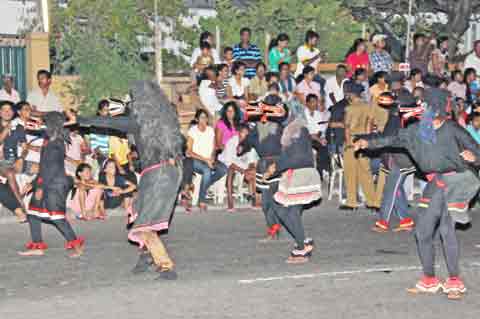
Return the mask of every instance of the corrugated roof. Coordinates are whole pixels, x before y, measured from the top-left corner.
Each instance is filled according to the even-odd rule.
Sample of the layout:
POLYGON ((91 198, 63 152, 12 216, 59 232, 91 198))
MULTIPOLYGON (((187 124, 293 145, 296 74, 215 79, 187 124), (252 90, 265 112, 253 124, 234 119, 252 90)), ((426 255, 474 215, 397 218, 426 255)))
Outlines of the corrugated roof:
MULTIPOLYGON (((215 9, 215 0, 185 0, 185 4, 187 8, 211 9, 215 9)), ((253 0, 232 0, 232 2, 235 6, 240 7, 246 7, 253 0)))

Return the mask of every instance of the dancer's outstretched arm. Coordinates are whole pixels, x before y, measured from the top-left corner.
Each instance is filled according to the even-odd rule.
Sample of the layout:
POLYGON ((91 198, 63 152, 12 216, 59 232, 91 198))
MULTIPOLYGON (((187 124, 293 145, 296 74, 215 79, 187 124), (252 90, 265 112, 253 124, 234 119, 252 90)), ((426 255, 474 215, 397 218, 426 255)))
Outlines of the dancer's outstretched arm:
POLYGON ((76 117, 76 123, 81 126, 85 127, 89 127, 108 128, 117 130, 126 133, 134 133, 137 129, 135 121, 129 117, 125 116, 111 117, 107 117, 98 116, 94 117, 76 117))

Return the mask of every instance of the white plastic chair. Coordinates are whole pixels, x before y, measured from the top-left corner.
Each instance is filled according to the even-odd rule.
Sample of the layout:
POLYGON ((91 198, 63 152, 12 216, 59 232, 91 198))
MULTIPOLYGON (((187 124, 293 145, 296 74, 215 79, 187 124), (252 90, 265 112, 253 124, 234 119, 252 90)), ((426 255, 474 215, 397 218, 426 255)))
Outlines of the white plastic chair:
POLYGON ((343 191, 342 193, 343 185, 343 175, 344 171, 343 166, 344 168, 343 156, 340 154, 333 154, 331 157, 331 171, 329 181, 329 191, 328 200, 332 200, 334 195, 338 196, 338 199, 340 203, 343 201, 343 191), (338 187, 336 189, 335 186, 337 183, 338 187))

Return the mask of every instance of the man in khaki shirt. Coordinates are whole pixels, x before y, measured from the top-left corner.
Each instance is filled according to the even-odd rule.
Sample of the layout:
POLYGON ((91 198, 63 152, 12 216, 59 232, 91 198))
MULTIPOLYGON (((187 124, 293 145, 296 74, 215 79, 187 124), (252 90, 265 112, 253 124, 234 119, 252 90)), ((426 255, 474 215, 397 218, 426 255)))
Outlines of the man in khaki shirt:
POLYGON ((351 101, 346 110, 345 121, 345 140, 344 163, 344 171, 346 184, 347 198, 346 204, 341 206, 340 209, 349 210, 356 209, 359 205, 357 201, 358 186, 360 185, 364 194, 366 197, 367 207, 374 207, 374 197, 375 195, 372 175, 370 169, 370 160, 364 154, 356 153, 353 147, 353 139, 355 134, 366 134, 370 133, 370 126, 373 114, 371 106, 364 102, 360 96, 363 87, 355 86, 345 88, 347 96, 351 101))

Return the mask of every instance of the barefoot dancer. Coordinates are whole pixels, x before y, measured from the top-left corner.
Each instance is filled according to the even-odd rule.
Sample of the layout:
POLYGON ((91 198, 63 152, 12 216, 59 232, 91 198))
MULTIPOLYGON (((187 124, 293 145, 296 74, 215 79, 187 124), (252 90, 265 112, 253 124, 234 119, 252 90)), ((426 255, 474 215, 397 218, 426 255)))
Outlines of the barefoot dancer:
POLYGON ((65 120, 63 114, 56 112, 49 112, 44 117, 47 138, 41 152, 40 169, 39 174, 30 187, 33 192, 33 194, 27 214, 27 218, 30 228, 32 241, 26 244, 27 251, 18 253, 23 256, 43 255, 48 246, 43 240, 41 227, 44 222, 54 225, 60 232, 66 240, 65 248, 73 250, 70 257, 78 257, 83 253, 84 239, 80 237, 77 237, 66 217, 66 207, 67 195, 73 184, 72 179, 65 174, 65 136, 63 127, 65 120))
POLYGON ((459 277, 459 246, 455 230, 455 222, 465 224, 471 221, 467 211, 469 202, 476 194, 480 186, 479 177, 472 171, 471 163, 480 164, 480 148, 466 130, 447 118, 449 114, 448 92, 438 89, 430 89, 425 92, 425 100, 428 106, 420 122, 399 131, 397 135, 369 140, 360 140, 355 143, 355 149, 374 149, 386 147, 402 147, 408 150, 413 159, 421 170, 427 175, 428 183, 419 202, 415 233, 418 253, 421 261, 424 275, 414 289, 408 290, 415 293, 422 292, 436 293, 442 288, 451 300, 461 298, 466 289, 463 282, 459 277), (445 256, 449 277, 443 284, 435 275, 434 259, 435 253, 434 241, 438 232, 440 236, 445 256))
POLYGON ((131 91, 132 105, 129 116, 120 116, 113 118, 105 118, 101 117, 78 119, 78 123, 82 126, 92 126, 117 129, 132 135, 135 141, 143 169, 138 187, 138 195, 131 208, 132 226, 128 235, 129 239, 139 244, 141 248, 147 247, 148 252, 142 251, 137 265, 133 271, 142 272, 148 269, 152 260, 160 274, 160 278, 175 279, 174 264, 157 232, 168 229, 182 178, 182 162, 180 157, 182 153, 182 137, 175 108, 168 100, 156 83, 145 81, 135 83, 131 91))

